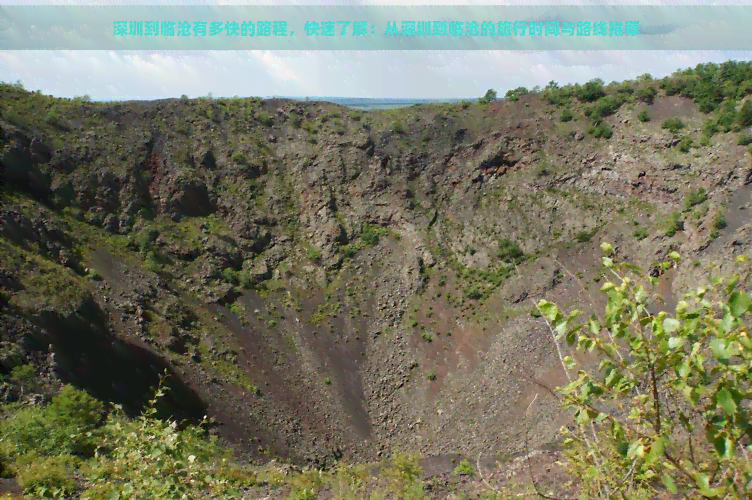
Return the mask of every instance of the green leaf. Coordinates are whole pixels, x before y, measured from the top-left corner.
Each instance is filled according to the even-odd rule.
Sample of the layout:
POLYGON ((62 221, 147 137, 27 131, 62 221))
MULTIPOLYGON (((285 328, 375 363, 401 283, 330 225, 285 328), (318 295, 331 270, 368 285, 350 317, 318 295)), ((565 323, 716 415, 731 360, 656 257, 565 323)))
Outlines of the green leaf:
POLYGON ((721 323, 723 333, 727 333, 733 329, 736 319, 733 314, 729 310, 729 312, 725 314, 721 323))
POLYGON ((737 405, 730 391, 724 387, 716 393, 716 400, 717 404, 727 415, 731 416, 735 414, 737 409, 737 405))
POLYGON ((744 292, 734 291, 731 295, 728 302, 731 312, 735 318, 741 317, 745 312, 749 311, 752 305, 752 301, 748 295, 744 292))
POLYGON ((675 261, 680 261, 681 259, 680 255, 675 251, 672 251, 667 254, 667 257, 675 261))
POLYGON ((728 345, 724 340, 716 338, 716 339, 711 340, 710 345, 711 350, 717 359, 725 364, 730 356, 728 350, 728 345))
POLYGON ((663 322, 663 327, 666 333, 672 333, 676 331, 680 326, 680 322, 677 320, 673 318, 666 318, 663 322))
POLYGON ((568 370, 572 370, 576 367, 576 363, 572 357, 570 356, 566 356, 563 360, 564 364, 568 370))
POLYGON ((571 330, 573 331, 568 332, 566 336, 566 341, 567 345, 572 346, 575 344, 576 340, 576 334, 575 330, 571 330))
POLYGON ((645 287, 639 286, 636 293, 635 294, 635 301, 639 304, 640 304, 644 303, 647 297, 647 294, 644 288, 645 287))
POLYGON ((613 259, 612 259, 609 257, 603 257, 602 260, 602 262, 605 267, 610 268, 614 266, 613 259))
POLYGON ((601 326, 600 322, 597 317, 598 316, 592 315, 589 322, 590 329, 591 333, 595 334, 599 334, 601 330, 601 326))
POLYGON ((644 447, 643 443, 639 441, 634 441, 629 447, 627 457, 629 458, 642 457, 644 454, 644 447))
POLYGON ((649 463, 653 463, 661 457, 663 456, 664 450, 664 440, 661 436, 654 441, 648 454, 647 459, 649 463))
POLYGON ((606 242, 602 242, 600 245, 600 248, 604 254, 609 255, 613 254, 614 250, 612 245, 606 242))
POLYGON ((716 489, 711 490, 709 484, 709 479, 707 475, 701 473, 696 476, 695 481, 698 488, 699 488, 702 495, 708 497, 717 497, 719 493, 716 489))
POLYGON ((663 483, 666 487, 672 494, 677 494, 678 490, 677 486, 673 478, 667 474, 662 475, 662 481, 663 483))
POLYGON ((538 307, 540 310, 546 317, 550 321, 554 321, 559 313, 558 309, 556 305, 546 300, 542 300, 538 303, 538 307))
POLYGON ((671 337, 668 341, 668 347, 671 349, 678 349, 684 346, 685 343, 685 339, 680 337, 671 337))
POLYGON ((600 289, 601 292, 607 292, 615 288, 615 284, 611 282, 605 282, 600 289))

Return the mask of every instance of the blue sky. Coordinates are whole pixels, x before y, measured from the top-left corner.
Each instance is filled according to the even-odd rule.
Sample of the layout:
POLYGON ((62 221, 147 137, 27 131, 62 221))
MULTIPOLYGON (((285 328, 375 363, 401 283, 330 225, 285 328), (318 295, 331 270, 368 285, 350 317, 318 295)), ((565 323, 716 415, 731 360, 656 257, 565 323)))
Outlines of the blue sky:
MULTIPOLYGON (((186 95, 193 97, 211 94, 215 96, 312 96, 432 98, 477 97, 492 87, 502 94, 512 87, 542 85, 551 80, 563 83, 584 82, 597 76, 608 82, 630 79, 647 72, 659 78, 681 68, 692 67, 699 63, 752 59, 751 51, 338 51, 0 51, 0 80, 14 82, 21 79, 26 88, 57 96, 70 97, 88 94, 95 100, 126 99, 153 99, 186 95)), ((468 4, 579 4, 594 3, 582 1, 548 2, 542 0, 521 2, 441 0, 431 4, 463 5, 468 4)), ((287 2, 265 0, 255 4, 352 4, 356 2, 315 0, 287 2)), ((68 0, 44 4, 92 5, 121 4, 126 2, 89 2, 68 0)), ((430 2, 388 1, 357 1, 361 4, 421 5, 430 2)), ((182 0, 178 2, 127 2, 132 4, 209 4, 206 0, 199 2, 182 0)), ((633 0, 597 4, 684 4, 689 2, 637 2, 633 0)), ((37 2, 2 0, 0 5, 41 4, 37 2)), ((714 4, 752 5, 752 0, 705 3, 714 4)), ((219 1, 211 4, 245 4, 241 1, 219 1)))

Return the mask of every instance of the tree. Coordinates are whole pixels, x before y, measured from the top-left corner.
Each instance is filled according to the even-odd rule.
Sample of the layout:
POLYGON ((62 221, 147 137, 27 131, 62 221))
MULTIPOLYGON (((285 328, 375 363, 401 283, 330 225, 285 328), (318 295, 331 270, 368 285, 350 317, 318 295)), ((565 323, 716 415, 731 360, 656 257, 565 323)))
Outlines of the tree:
POLYGON ((497 92, 492 89, 488 89, 486 93, 480 100, 481 103, 488 103, 493 101, 497 99, 497 92))
MULTIPOLYGON (((685 498, 749 498, 752 481, 751 432, 752 407, 747 404, 752 396, 752 342, 747 327, 752 309, 752 298, 736 288, 741 276, 713 280, 712 284, 685 295, 672 312, 649 313, 652 292, 648 288, 657 286, 657 278, 644 274, 637 266, 615 262, 613 246, 602 243, 604 269, 616 279, 600 287, 608 299, 604 313, 581 321, 577 309, 568 314, 544 299, 536 307, 551 329, 569 383, 559 391, 563 406, 574 411, 575 430, 564 430, 566 462, 573 476, 581 478, 581 494, 589 498, 657 498, 667 491, 685 498), (575 361, 568 348, 597 353, 598 366, 575 361)), ((664 271, 679 264, 680 256, 672 251, 658 269, 664 271)), ((747 263, 746 256, 736 260, 747 263)))
POLYGON ((505 96, 508 100, 513 101, 517 101, 520 97, 529 93, 528 89, 524 87, 519 87, 514 89, 510 89, 505 96))
POLYGON ((741 108, 737 116, 737 120, 740 127, 752 127, 752 100, 747 99, 744 103, 741 108))
POLYGON ((547 90, 555 90, 559 88, 559 86, 557 82, 552 80, 550 81, 549 81, 545 88, 547 90))
POLYGON ((579 89, 578 96, 581 101, 588 102, 593 102, 605 96, 605 92, 603 88, 604 82, 600 79, 594 79, 589 81, 583 86, 579 89))
POLYGON ((643 87, 638 89, 636 93, 638 99, 648 104, 652 104, 657 94, 657 90, 654 88, 649 86, 647 87, 643 87))

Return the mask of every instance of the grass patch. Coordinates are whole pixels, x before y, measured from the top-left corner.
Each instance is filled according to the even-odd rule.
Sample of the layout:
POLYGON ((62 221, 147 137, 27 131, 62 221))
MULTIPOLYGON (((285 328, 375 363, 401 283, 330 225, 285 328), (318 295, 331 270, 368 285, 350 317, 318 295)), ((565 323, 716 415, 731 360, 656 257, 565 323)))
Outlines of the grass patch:
POLYGON ((678 212, 674 212, 671 217, 668 223, 664 234, 668 237, 674 237, 678 231, 682 231, 684 228, 684 224, 681 218, 681 214, 678 212))
POLYGON ((461 461, 455 469, 454 468, 453 474, 459 476, 475 476, 475 469, 469 461, 466 459, 461 461))
POLYGON ((394 233, 387 228, 372 224, 365 224, 362 228, 359 237, 355 240, 348 244, 340 247, 340 251, 348 258, 354 257, 357 253, 366 248, 376 246, 384 236, 389 235, 399 239, 394 233))
POLYGON ((639 227, 641 228, 637 228, 633 233, 633 236, 639 241, 643 240, 648 237, 648 230, 643 227, 639 227))
POLYGON ((684 206, 685 212, 700 204, 706 201, 708 197, 705 189, 701 187, 695 190, 691 190, 686 196, 684 202, 684 206))
POLYGON ((26 309, 42 309, 48 307, 58 310, 65 310, 78 304, 90 294, 87 281, 67 268, 38 255, 25 250, 0 237, 0 254, 5 268, 11 270, 14 275, 18 276, 23 289, 16 292, 10 298, 10 303, 26 309))
POLYGON ((681 119, 676 117, 671 118, 667 119, 662 123, 661 128, 669 131, 672 133, 678 133, 681 129, 685 128, 685 125, 681 119))
POLYGON ((499 241, 498 247, 497 256, 501 261, 512 264, 513 263, 519 264, 523 261, 525 256, 519 244, 515 241, 508 239, 503 239, 499 241))
POLYGON ((597 228, 595 228, 589 231, 585 230, 583 230, 578 232, 575 237, 576 241, 581 242, 589 242, 592 238, 597 232, 597 228))

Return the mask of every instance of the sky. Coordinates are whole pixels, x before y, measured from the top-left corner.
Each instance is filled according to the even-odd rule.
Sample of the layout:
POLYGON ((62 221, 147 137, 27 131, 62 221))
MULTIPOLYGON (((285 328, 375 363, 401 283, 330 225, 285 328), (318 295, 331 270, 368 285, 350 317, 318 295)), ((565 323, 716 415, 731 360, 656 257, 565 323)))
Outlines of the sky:
MULTIPOLYGON (((211 93, 214 97, 247 96, 320 96, 394 98, 463 98, 483 96, 488 88, 503 94, 510 88, 543 86, 552 79, 561 84, 583 82, 599 77, 607 82, 631 79, 645 73, 658 77, 701 63, 734 60, 752 60, 752 51, 402 51, 64 51, 35 51, 0 51, 0 80, 10 82, 21 81, 27 89, 62 97, 89 95, 93 100, 157 99, 185 95, 196 97, 211 93)), ((634 1, 591 2, 580 0, 559 2, 542 0, 525 2, 440 0, 431 3, 452 5, 489 4, 616 4, 697 4, 693 2, 644 2, 634 1)), ((429 3, 423 1, 337 1, 315 0, 287 2, 265 0, 254 4, 293 4, 332 5, 336 4, 417 5, 429 3)), ((101 5, 126 3, 122 1, 76 1, 38 2, 14 0, 0 0, 0 5, 101 5)), ((170 5, 207 4, 209 1, 142 1, 127 3, 170 5)), ((752 0, 705 2, 705 4, 752 5, 752 0)), ((214 4, 247 4, 247 0, 210 2, 214 4)))

